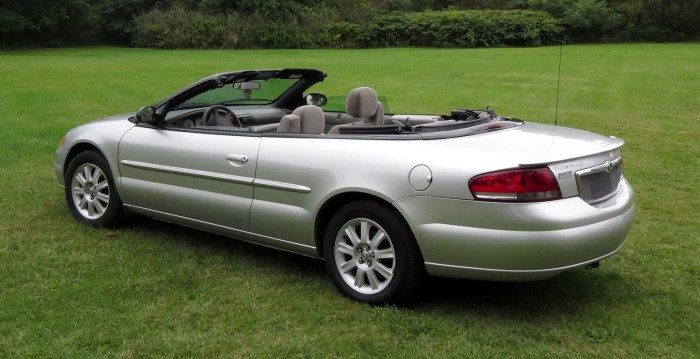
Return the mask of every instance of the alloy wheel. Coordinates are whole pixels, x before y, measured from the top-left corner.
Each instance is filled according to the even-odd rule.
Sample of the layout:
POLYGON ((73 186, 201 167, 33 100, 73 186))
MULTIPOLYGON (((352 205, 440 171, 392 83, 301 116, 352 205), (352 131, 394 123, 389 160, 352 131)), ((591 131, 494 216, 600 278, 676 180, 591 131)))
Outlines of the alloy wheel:
POLYGON ((395 253, 393 243, 385 230, 374 221, 364 218, 358 218, 351 220, 342 226, 336 237, 334 248, 335 263, 339 274, 346 284, 356 291, 363 294, 375 294, 383 291, 391 282, 394 276, 395 264, 395 253))
POLYGON ((83 217, 93 220, 102 217, 108 208, 110 200, 110 191, 108 179, 99 167, 90 163, 85 163, 74 172, 71 183, 71 192, 74 206, 83 217))

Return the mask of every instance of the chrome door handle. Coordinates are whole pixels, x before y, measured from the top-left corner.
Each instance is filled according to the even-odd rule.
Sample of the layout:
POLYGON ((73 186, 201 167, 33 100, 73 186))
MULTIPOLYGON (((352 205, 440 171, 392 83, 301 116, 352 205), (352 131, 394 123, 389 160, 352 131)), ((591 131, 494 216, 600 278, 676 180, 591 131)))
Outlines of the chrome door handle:
POLYGON ((236 154, 229 154, 224 157, 229 161, 229 163, 234 166, 239 166, 247 162, 248 160, 248 156, 244 155, 236 154))

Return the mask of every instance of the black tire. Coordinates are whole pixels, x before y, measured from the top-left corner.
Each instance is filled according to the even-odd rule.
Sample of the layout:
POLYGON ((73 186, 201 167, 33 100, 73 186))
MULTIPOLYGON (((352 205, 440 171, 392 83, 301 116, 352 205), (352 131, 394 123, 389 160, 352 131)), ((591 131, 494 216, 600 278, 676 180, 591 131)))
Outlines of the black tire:
POLYGON ((419 286, 425 274, 425 267, 414 237, 408 226, 391 207, 376 202, 363 200, 347 204, 335 213, 328 225, 324 239, 324 256, 327 270, 339 291, 351 299, 371 304, 401 303, 407 301, 419 286))
POLYGON ((65 198, 72 215, 78 220, 89 225, 97 227, 111 227, 121 223, 124 217, 123 204, 116 188, 111 170, 107 161, 99 152, 90 150, 80 153, 72 159, 65 173, 65 198))

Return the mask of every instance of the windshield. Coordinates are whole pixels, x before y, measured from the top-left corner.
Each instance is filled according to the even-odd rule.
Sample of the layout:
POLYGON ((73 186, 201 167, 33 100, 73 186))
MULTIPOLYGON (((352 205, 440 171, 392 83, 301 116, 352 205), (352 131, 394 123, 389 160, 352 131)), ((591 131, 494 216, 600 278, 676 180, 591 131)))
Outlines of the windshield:
POLYGON ((266 105, 272 103, 300 79, 294 79, 270 78, 271 79, 255 80, 228 84, 202 93, 187 100, 178 106, 177 109, 200 107, 206 107, 214 105, 266 105))

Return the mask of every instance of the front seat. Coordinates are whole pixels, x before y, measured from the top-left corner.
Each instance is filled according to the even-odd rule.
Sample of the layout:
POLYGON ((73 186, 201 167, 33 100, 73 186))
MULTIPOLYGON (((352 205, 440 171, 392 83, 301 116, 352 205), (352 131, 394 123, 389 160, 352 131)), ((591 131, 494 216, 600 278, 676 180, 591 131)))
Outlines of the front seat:
POLYGON ((318 134, 322 134, 325 126, 325 119, 323 111, 320 107, 313 105, 303 105, 294 110, 292 114, 283 117, 276 132, 293 133, 318 134))
POLYGON ((338 134, 341 127, 358 126, 375 126, 384 125, 384 112, 383 105, 377 99, 376 91, 368 87, 362 87, 354 89, 350 92, 346 100, 346 113, 352 117, 360 120, 348 124, 336 125, 327 134, 338 134))

